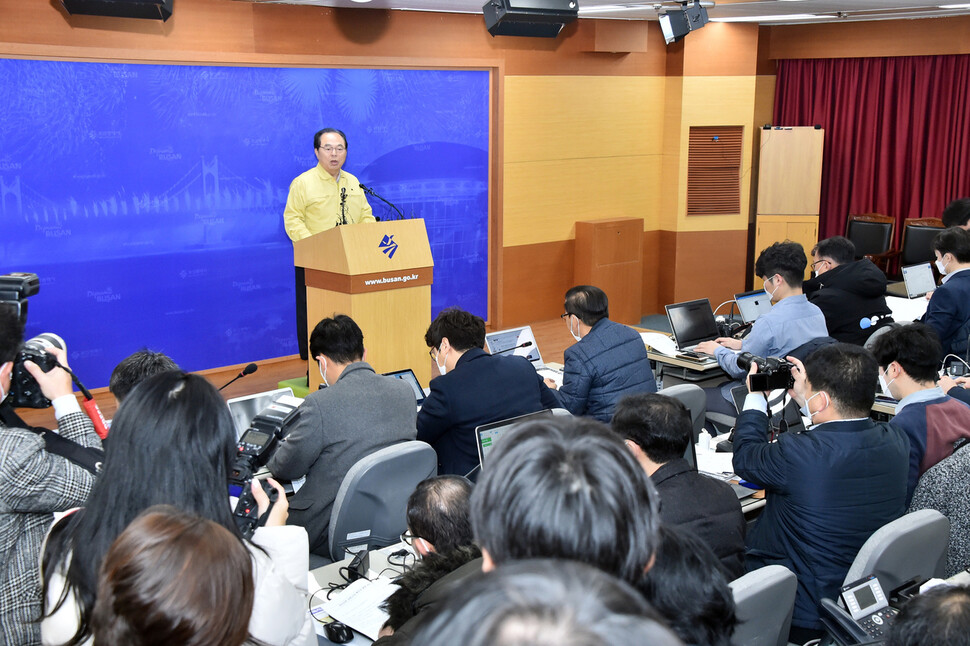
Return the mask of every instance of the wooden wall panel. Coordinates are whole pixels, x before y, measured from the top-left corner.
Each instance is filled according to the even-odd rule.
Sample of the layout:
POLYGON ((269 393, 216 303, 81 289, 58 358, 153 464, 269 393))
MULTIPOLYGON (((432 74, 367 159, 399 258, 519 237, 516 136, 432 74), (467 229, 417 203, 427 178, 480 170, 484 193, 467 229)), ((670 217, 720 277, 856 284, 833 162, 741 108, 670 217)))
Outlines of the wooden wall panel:
POLYGON ((573 284, 573 272, 575 248, 575 240, 558 241, 504 248, 504 269, 502 282, 499 288, 504 304, 502 319, 494 324, 497 329, 558 317, 563 313, 563 301, 565 293, 573 284))
POLYGON ((758 26, 753 24, 735 24, 711 22, 702 29, 689 35, 685 40, 685 54, 683 58, 683 76, 749 76, 757 74, 758 26))
POLYGON ((661 233, 657 229, 643 232, 643 271, 641 308, 644 315, 662 312, 664 304, 660 302, 659 287, 660 283, 659 278, 661 264, 661 247, 660 243, 661 233))
POLYGON ((509 76, 505 76, 505 114, 506 118, 504 157, 505 163, 542 160, 660 154, 663 129, 663 107, 664 81, 662 77, 524 76, 509 76))
POLYGON ((663 230, 659 232, 659 245, 662 254, 658 274, 660 311, 665 304, 701 298, 710 298, 712 309, 744 289, 748 231, 744 230, 696 231, 673 231, 663 230))
POLYGON ((816 25, 792 25, 767 27, 768 56, 772 59, 838 58, 936 55, 970 53, 970 16, 953 16, 955 17, 912 20, 893 20, 874 22, 829 23, 816 25))
POLYGON ((660 156, 618 157, 603 158, 566 159, 544 162, 505 164, 504 177, 504 247, 562 240, 574 238, 575 221, 628 217, 644 218, 646 229, 657 228, 660 188, 660 156))

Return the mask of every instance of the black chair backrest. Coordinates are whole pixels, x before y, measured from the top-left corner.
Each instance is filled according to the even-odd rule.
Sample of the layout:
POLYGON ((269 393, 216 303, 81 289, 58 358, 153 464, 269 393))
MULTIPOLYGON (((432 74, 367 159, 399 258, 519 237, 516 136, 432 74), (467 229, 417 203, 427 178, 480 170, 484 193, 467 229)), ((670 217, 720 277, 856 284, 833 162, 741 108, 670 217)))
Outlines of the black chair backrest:
POLYGON ((932 245, 934 239, 942 229, 934 227, 909 225, 905 227, 900 260, 901 266, 906 266, 933 261, 935 257, 932 245))
POLYGON ((861 258, 866 255, 883 253, 890 249, 892 242, 892 223, 871 222, 859 220, 849 220, 846 237, 855 245, 857 258, 861 258))

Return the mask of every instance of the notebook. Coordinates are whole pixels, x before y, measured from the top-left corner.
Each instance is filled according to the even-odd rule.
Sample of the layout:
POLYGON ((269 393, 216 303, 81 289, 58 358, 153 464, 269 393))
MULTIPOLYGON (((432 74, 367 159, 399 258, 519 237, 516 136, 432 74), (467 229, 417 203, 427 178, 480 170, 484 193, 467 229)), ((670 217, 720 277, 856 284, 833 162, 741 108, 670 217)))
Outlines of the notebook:
POLYGON ((488 455, 507 432, 515 426, 521 423, 553 416, 552 410, 544 410, 524 415, 479 426, 475 428, 479 458, 479 464, 484 468, 484 462, 488 455))
POLYGON ((735 295, 735 301, 742 319, 743 323, 748 324, 752 323, 762 314, 766 313, 771 307, 771 297, 763 290, 755 290, 735 295))
POLYGON ((288 387, 235 398, 227 400, 227 404, 235 426, 238 439, 250 426, 253 419, 268 406, 284 395, 293 396, 293 390, 288 387))
MULTIPOLYGON (((708 299, 699 299, 693 301, 683 302, 665 306, 666 312, 677 347, 680 352, 692 352, 698 343, 718 338, 719 334, 716 322, 708 299)), ((715 360, 711 357, 706 357, 705 362, 711 362, 715 360)))
POLYGON ((414 393, 416 401, 417 408, 420 409, 425 398, 425 393, 412 369, 406 369, 383 373, 385 376, 395 378, 403 381, 409 385, 414 393))
POLYGON ((486 334, 485 341, 486 348, 490 354, 510 354, 527 358, 541 377, 552 379, 558 386, 562 386, 562 371, 548 367, 544 364, 531 327, 527 325, 525 326, 494 332, 486 334))

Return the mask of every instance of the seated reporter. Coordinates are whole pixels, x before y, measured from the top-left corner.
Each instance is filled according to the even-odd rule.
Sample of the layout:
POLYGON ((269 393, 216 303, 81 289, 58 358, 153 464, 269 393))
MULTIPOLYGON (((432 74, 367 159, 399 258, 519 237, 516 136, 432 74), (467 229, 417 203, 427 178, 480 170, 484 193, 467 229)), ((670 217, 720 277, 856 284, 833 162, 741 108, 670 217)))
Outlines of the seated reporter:
POLYGON ((240 646, 249 640, 248 625, 254 602, 253 566, 250 554, 237 537, 217 523, 166 505, 148 508, 134 520, 111 545, 102 564, 91 623, 96 644, 135 646, 153 646, 159 644, 179 644, 195 646, 240 646))
POLYGON ((426 479, 419 484, 408 500, 407 511, 408 530, 404 538, 413 548, 419 559, 396 583, 400 588, 391 595, 382 606, 390 616, 381 632, 382 638, 374 643, 384 646, 409 643, 423 613, 445 602, 471 575, 481 571, 481 551, 474 545, 469 511, 469 503, 472 490, 471 482, 461 476, 445 475, 426 479))
POLYGON ((887 646, 970 646, 970 588, 963 586, 940 585, 914 597, 905 604, 895 618, 889 632, 887 646))
POLYGON ((143 349, 133 353, 118 363, 112 372, 109 384, 109 390, 119 406, 135 386, 146 379, 159 373, 179 369, 178 365, 168 356, 160 352, 143 349))
POLYGON ((682 646, 680 641, 663 625, 662 621, 636 591, 622 581, 587 565, 566 560, 545 560, 535 559, 504 566, 491 573, 480 576, 463 588, 424 625, 414 641, 425 646, 577 646, 632 644, 656 646, 682 646))
POLYGON ((956 355, 965 361, 968 359, 968 337, 970 333, 970 271, 970 231, 962 228, 954 227, 942 231, 934 238, 933 247, 936 258, 935 264, 942 277, 941 285, 932 293, 922 321, 933 328, 938 334, 942 347, 940 359, 949 354, 956 355))
MULTIPOLYGON (((788 393, 802 406, 803 415, 812 421, 806 433, 781 433, 776 442, 770 442, 764 393, 749 392, 735 429, 733 466, 737 475, 766 489, 766 507, 747 537, 746 569, 750 571, 769 564, 782 564, 796 574, 798 582, 790 641, 801 642, 820 635, 819 604, 822 597, 836 598, 849 567, 865 541, 876 530, 905 513, 906 484, 909 461, 909 441, 903 431, 886 423, 876 423, 869 417, 878 383, 878 367, 870 352, 856 345, 837 343, 815 350, 803 363, 791 357, 794 386, 788 393)), ((758 370, 754 363, 750 374, 758 370)))
MULTIPOLYGON (((90 420, 81 409, 74 394, 71 377, 63 369, 55 368, 46 374, 32 362, 26 362, 25 367, 36 380, 43 394, 52 401, 58 424, 57 434, 46 437, 21 426, 7 400, 11 391, 14 362, 23 342, 22 324, 12 305, 0 304, 0 483, 4 492, 0 499, 0 637, 2 644, 37 644, 40 630, 35 622, 41 611, 41 592, 38 580, 38 558, 46 531, 53 519, 53 514, 83 504, 95 481, 95 473, 48 449, 58 438, 75 442, 84 447, 100 449, 101 443, 90 420)), ((65 351, 55 349, 51 351, 61 365, 68 366, 65 351)))
POLYGON ((485 326, 482 318, 457 308, 448 308, 438 314, 427 330, 425 340, 441 375, 430 381, 430 392, 417 416, 417 439, 431 444, 437 453, 440 474, 471 475, 479 463, 475 430, 477 426, 559 406, 557 400, 527 359, 510 353, 491 355, 485 352, 485 326))
MULTIPOLYGON (((91 614, 97 599, 98 573, 110 546, 131 521, 152 505, 169 504, 222 525, 250 554, 254 562, 255 605, 249 620, 249 633, 266 644, 316 644, 316 637, 306 609, 308 556, 308 538, 301 527, 285 526, 286 497, 276 482, 279 499, 265 525, 256 530, 250 542, 241 536, 232 515, 228 493, 228 474, 236 453, 236 433, 229 411, 217 390, 203 377, 178 371, 163 372, 141 383, 130 393, 114 420, 103 469, 83 509, 70 514, 52 528, 43 556, 44 616, 40 626, 44 644, 87 644, 91 642, 91 614)), ((266 505, 259 485, 254 485, 254 494, 266 505)))

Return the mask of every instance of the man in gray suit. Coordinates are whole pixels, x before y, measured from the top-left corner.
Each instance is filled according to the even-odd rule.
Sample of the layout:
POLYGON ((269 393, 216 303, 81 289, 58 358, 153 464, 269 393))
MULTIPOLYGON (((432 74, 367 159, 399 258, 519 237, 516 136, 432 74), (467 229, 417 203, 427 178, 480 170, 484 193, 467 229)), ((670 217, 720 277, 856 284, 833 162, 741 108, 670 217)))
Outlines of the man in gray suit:
POLYGON ((306 476, 306 482, 290 500, 288 523, 305 527, 309 535, 311 552, 329 558, 328 537, 331 510, 338 490, 345 475, 357 461, 370 454, 395 443, 416 439, 416 402, 410 386, 399 380, 378 375, 364 359, 363 335, 357 324, 345 314, 322 320, 313 330, 309 344, 310 354, 317 360, 321 376, 328 387, 310 394, 299 408, 300 414, 278 450, 268 463, 268 468, 276 477, 291 480, 306 476))

